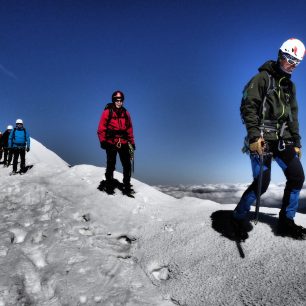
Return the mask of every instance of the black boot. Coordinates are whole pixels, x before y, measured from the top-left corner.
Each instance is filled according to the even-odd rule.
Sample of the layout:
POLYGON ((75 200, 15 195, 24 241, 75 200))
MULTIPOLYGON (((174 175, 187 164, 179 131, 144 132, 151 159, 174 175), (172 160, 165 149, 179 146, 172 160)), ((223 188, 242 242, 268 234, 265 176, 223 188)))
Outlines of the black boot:
POLYGON ((114 180, 113 179, 109 179, 105 181, 105 192, 111 195, 115 193, 115 191, 114 191, 116 187, 115 184, 114 180))
POLYGON ((278 223, 278 234, 282 236, 286 236, 291 237, 295 239, 302 240, 306 238, 306 229, 301 226, 295 224, 294 220, 284 217, 280 217, 278 223))
POLYGON ((116 187, 115 181, 113 177, 113 172, 106 171, 105 176, 106 180, 104 182, 104 191, 109 194, 111 195, 115 193, 114 191, 116 187))
POLYGON ((129 182, 125 182, 123 185, 122 189, 122 193, 125 195, 126 195, 130 197, 135 197, 132 195, 136 193, 135 192, 132 187, 132 186, 129 182))

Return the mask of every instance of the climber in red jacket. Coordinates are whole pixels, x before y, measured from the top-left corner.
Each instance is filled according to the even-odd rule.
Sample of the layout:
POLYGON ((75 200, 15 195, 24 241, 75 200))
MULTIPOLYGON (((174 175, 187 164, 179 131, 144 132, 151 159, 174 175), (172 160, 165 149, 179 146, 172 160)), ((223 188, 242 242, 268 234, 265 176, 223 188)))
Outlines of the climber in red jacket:
POLYGON ((129 112, 123 107, 124 99, 124 94, 120 91, 115 91, 112 95, 112 103, 107 104, 102 114, 97 131, 100 143, 102 149, 106 150, 107 160, 107 165, 105 174, 106 180, 106 184, 108 193, 114 193, 113 178, 113 173, 115 169, 117 152, 119 155, 123 169, 123 183, 125 191, 128 192, 131 190, 130 178, 131 180, 131 155, 129 147, 130 145, 135 151, 135 145, 132 122, 129 112))

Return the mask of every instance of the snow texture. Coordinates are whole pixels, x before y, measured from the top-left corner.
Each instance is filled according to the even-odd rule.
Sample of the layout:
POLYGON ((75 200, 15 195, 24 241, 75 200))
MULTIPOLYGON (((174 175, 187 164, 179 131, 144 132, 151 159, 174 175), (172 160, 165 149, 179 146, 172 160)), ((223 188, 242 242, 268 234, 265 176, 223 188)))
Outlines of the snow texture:
MULTIPOLYGON (((87 165, 69 166, 55 154, 33 139, 33 146, 27 157, 27 164, 34 166, 24 175, 9 176, 10 168, 0 168, 0 306, 31 305, 47 306, 72 305, 158 305, 162 306, 175 305, 195 306, 200 305, 306 305, 306 242, 277 236, 276 229, 278 208, 261 208, 260 222, 249 232, 249 238, 242 244, 227 236, 226 227, 234 204, 222 205, 211 201, 188 197, 176 199, 136 180, 132 180, 136 192, 135 199, 126 197, 119 191, 111 196, 97 189, 106 169, 87 165)), ((305 216, 298 213, 296 222, 306 227, 305 216)), ((116 172, 115 177, 121 181, 122 175, 116 172)))

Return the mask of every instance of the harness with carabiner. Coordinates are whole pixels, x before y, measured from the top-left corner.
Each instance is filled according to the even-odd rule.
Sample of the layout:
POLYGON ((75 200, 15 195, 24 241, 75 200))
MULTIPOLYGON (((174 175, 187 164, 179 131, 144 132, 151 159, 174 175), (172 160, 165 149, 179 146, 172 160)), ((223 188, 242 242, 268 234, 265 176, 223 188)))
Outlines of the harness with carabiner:
POLYGON ((117 144, 116 142, 116 147, 120 149, 122 144, 121 143, 121 138, 119 137, 117 144))
MULTIPOLYGON (((284 133, 286 128, 288 128, 287 121, 271 120, 265 120, 266 105, 266 101, 269 95, 270 95, 274 92, 276 92, 279 99, 281 99, 280 89, 277 92, 277 88, 281 88, 280 87, 280 83, 283 78, 279 80, 278 86, 276 86, 274 77, 267 72, 269 79, 268 87, 267 92, 263 100, 262 107, 261 112, 262 110, 262 117, 261 124, 259 127, 262 138, 265 132, 270 133, 274 131, 278 140, 278 150, 281 151, 285 150, 286 146, 286 143, 283 138, 284 133)), ((293 121, 292 118, 291 108, 289 108, 288 117, 289 115, 289 122, 293 121)), ((289 103, 290 96, 285 93, 286 103, 289 103)), ((283 112, 279 119, 284 115, 285 105, 282 101, 283 108, 283 112)))
POLYGON ((278 140, 278 150, 281 151, 285 150, 286 146, 286 143, 283 138, 284 132, 286 128, 288 128, 287 122, 286 121, 281 123, 271 120, 263 120, 262 123, 259 128, 261 132, 262 138, 265 132, 268 133, 275 132, 276 136, 276 137, 278 140))

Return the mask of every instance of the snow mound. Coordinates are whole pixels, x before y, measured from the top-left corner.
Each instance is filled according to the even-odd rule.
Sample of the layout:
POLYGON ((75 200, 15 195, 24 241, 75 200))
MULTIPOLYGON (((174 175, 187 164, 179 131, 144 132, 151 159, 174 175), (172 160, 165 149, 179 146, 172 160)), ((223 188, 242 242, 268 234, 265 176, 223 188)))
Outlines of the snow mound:
MULTIPOLYGON (((27 157, 27 162, 35 165, 24 175, 8 176, 10 169, 0 168, 0 305, 35 305, 46 306, 75 305, 154 305, 159 306, 182 305, 192 306, 239 305, 305 305, 306 299, 305 268, 306 260, 305 242, 277 236, 276 231, 278 208, 261 208, 260 223, 253 227, 246 242, 238 243, 227 236, 226 227, 234 205, 223 205, 210 201, 187 197, 178 200, 134 179, 132 183, 136 192, 134 199, 126 197, 117 190, 115 195, 110 196, 96 189, 104 176, 105 168, 86 165, 70 167, 55 154, 33 139, 33 146, 27 157)), ((305 226, 305 217, 299 213, 295 221, 305 226)), ((116 172, 115 177, 121 182, 123 174, 116 172)))
POLYGON ((27 153, 27 159, 28 163, 33 164, 41 163, 45 163, 50 165, 67 167, 68 165, 65 161, 60 158, 57 154, 52 151, 48 149, 42 144, 36 140, 32 138, 31 139, 31 149, 29 153, 27 153))

